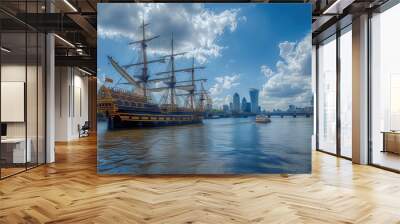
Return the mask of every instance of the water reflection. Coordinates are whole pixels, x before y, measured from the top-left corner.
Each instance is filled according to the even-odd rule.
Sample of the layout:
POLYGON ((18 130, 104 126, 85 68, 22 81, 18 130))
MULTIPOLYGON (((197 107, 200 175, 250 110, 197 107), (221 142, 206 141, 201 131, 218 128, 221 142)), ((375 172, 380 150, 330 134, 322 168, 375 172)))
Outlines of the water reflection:
POLYGON ((230 118, 207 120, 202 124, 154 128, 108 131, 104 122, 98 122, 98 172, 106 174, 230 174, 253 173, 305 173, 311 171, 311 152, 312 118, 272 118, 272 122, 267 124, 256 124, 253 116, 248 118, 230 118))

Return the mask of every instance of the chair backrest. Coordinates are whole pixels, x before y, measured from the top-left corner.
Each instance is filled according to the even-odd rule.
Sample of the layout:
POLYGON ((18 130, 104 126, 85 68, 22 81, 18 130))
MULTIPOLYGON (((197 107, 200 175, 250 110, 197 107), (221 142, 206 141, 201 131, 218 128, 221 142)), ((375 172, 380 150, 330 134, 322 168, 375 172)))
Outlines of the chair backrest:
POLYGON ((89 129, 90 128, 90 124, 89 121, 85 121, 84 125, 81 127, 84 128, 89 129))

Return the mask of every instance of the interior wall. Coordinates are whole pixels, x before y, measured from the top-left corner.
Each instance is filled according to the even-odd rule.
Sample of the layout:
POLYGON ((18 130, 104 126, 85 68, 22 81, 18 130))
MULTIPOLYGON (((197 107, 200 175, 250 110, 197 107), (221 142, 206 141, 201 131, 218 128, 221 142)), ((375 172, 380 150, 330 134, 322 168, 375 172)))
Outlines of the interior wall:
POLYGON ((79 138, 78 125, 82 126, 89 119, 88 98, 88 77, 77 69, 72 67, 56 67, 55 98, 55 114, 56 126, 55 141, 68 141, 79 138))
MULTIPOLYGON (((25 68, 26 70, 25 63, 24 65, 20 65, 16 64, 12 65, 3 64, 1 67, 1 81, 4 82, 9 82, 14 81, 22 82, 26 83, 25 78, 26 73, 25 68)), ((7 137, 12 137, 25 138, 25 122, 7 122, 7 137)), ((31 91, 30 93, 26 94, 29 96, 33 94, 31 91)), ((28 67, 28 71, 32 69, 32 67, 28 67)), ((6 108, 2 108, 2 110, 6 110, 6 108)), ((35 95, 36 97, 36 93, 35 91, 35 95)))
MULTIPOLYGON (((22 109, 24 114, 26 113, 26 119, 22 122, 5 122, 7 125, 7 138, 23 138, 27 137, 28 141, 27 142, 29 149, 27 162, 31 162, 27 166, 33 166, 37 164, 44 163, 44 122, 43 118, 44 116, 43 112, 44 104, 44 90, 42 66, 19 64, 16 63, 12 64, 3 63, 1 67, 1 82, 23 82, 26 86, 26 94, 22 93, 26 104, 22 109)), ((13 111, 7 111, 9 108, 1 108, 2 111, 8 113, 13 113, 13 111)))
POLYGON ((55 141, 67 141, 68 139, 69 128, 68 121, 68 117, 70 116, 69 111, 69 87, 70 82, 69 69, 68 67, 56 67, 55 70, 55 128, 55 141))
POLYGON ((73 71, 73 78, 74 76, 72 92, 73 96, 73 104, 72 113, 71 128, 72 126, 71 133, 73 139, 79 137, 78 125, 82 126, 88 119, 88 77, 83 75, 82 73, 75 69, 73 71))

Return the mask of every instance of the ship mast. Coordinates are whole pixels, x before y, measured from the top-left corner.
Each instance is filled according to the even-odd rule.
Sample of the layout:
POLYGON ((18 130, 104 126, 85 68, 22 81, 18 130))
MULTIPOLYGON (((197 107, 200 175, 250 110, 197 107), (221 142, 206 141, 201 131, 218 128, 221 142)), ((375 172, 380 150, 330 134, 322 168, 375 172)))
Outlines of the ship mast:
POLYGON ((194 111, 195 105, 195 89, 195 81, 204 81, 204 79, 195 80, 194 74, 194 70, 199 69, 204 69, 204 66, 194 67, 194 58, 192 59, 192 67, 176 69, 175 64, 175 57, 186 53, 187 52, 175 53, 174 50, 174 37, 172 32, 171 41, 171 54, 162 56, 161 58, 153 60, 148 60, 147 55, 147 42, 159 37, 159 35, 146 39, 146 32, 145 27, 150 24, 145 24, 143 19, 141 27, 142 31, 142 39, 129 44, 141 44, 143 62, 120 66, 115 61, 111 61, 119 73, 131 84, 137 85, 140 84, 143 91, 143 94, 146 100, 150 92, 158 92, 166 90, 167 91, 164 99, 169 106, 168 106, 172 112, 177 108, 177 96, 181 96, 185 95, 189 97, 190 110, 194 111), (159 72, 151 75, 159 76, 160 75, 168 74, 167 77, 152 79, 150 79, 148 68, 149 63, 161 62, 165 62, 166 57, 170 59, 170 71, 159 72), (125 70, 133 66, 139 66, 142 65, 142 71, 140 75, 131 77, 125 70), (177 72, 191 72, 191 80, 181 81, 177 81, 176 76, 177 72), (164 82, 167 86, 163 87, 149 88, 148 84, 154 82, 164 82), (189 94, 177 94, 176 89, 185 91, 189 94), (133 78, 140 79, 137 81, 133 78))
POLYGON ((156 75, 162 75, 160 74, 170 73, 170 79, 168 85, 169 93, 170 97, 169 101, 170 105, 173 109, 177 107, 177 102, 176 97, 179 96, 189 95, 190 107, 194 111, 194 105, 195 85, 195 81, 203 81, 204 79, 195 80, 194 75, 194 71, 197 69, 203 69, 206 67, 202 66, 194 67, 194 57, 192 61, 192 66, 188 68, 176 69, 175 66, 175 56, 181 55, 187 52, 179 53, 174 53, 174 38, 172 32, 171 43, 171 54, 166 56, 170 56, 171 69, 170 71, 157 73, 156 75), (176 80, 176 72, 191 72, 191 80, 181 81, 176 80), (190 94, 177 94, 176 89, 187 91, 190 94), (184 84, 176 85, 179 83, 186 83, 184 84))
POLYGON ((200 109, 201 111, 205 111, 204 104, 205 99, 206 101, 206 96, 204 88, 203 82, 201 82, 201 86, 200 97, 200 109))
POLYGON ((147 46, 144 40, 145 40, 145 28, 144 19, 143 17, 142 24, 142 40, 141 44, 142 48, 143 65, 142 74, 142 80, 144 80, 143 85, 144 85, 143 92, 144 97, 147 99, 147 90, 146 86, 148 78, 148 73, 147 58, 147 54, 146 52, 147 46))
POLYGON ((142 31, 142 39, 140 40, 129 43, 129 45, 136 44, 140 44, 142 52, 142 55, 143 61, 139 63, 124 65, 123 68, 127 69, 133 66, 138 66, 142 65, 142 71, 141 75, 135 77, 139 78, 140 82, 142 83, 143 95, 145 99, 148 99, 148 83, 153 80, 149 80, 148 68, 148 64, 153 63, 160 62, 164 62, 166 58, 161 58, 159 59, 148 61, 147 56, 147 42, 148 42, 159 37, 159 35, 149 38, 146 39, 146 29, 145 29, 149 24, 150 23, 145 24, 143 18, 142 23, 141 27, 142 31))
POLYGON ((173 34, 172 32, 171 43, 171 81, 170 85, 171 105, 174 109, 175 108, 176 98, 175 100, 176 94, 175 87, 176 83, 175 70, 174 57, 175 59, 174 52, 174 47, 173 34))
MULTIPOLYGON (((189 96, 190 98, 191 110, 194 111, 194 95, 195 89, 194 89, 190 91, 190 95, 189 96)), ((194 56, 192 59, 191 79, 191 83, 194 87, 195 86, 194 73, 194 56)))
MULTIPOLYGON (((203 69, 206 67, 202 66, 195 66, 195 61, 193 56, 192 61, 192 66, 188 68, 180 69, 175 69, 175 65, 174 64, 170 67, 174 68, 171 71, 167 71, 171 74, 170 84, 168 88, 172 89, 173 87, 174 91, 172 94, 175 96, 175 105, 176 103, 176 97, 179 96, 186 96, 185 107, 189 108, 193 111, 195 111, 195 96, 202 94, 197 92, 196 87, 196 82, 199 81, 203 82, 207 80, 208 79, 195 79, 195 70, 199 69, 203 69), (184 72, 191 73, 191 79, 182 81, 176 81, 176 72, 184 72), (185 91, 188 93, 178 94, 176 93, 176 89, 185 91), (176 84, 180 84, 181 85, 176 85, 176 84)), ((175 56, 178 54, 171 54, 175 56)), ((174 61, 174 59, 170 61, 174 61)))

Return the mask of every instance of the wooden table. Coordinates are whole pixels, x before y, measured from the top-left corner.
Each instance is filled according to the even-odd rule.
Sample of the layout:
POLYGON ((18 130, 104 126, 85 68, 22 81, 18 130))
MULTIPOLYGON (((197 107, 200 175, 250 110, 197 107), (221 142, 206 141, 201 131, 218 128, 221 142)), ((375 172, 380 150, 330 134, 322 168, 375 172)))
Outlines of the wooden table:
POLYGON ((23 164, 27 162, 31 162, 31 142, 30 138, 27 138, 26 151, 25 148, 25 138, 4 138, 6 139, 1 139, 1 143, 2 147, 1 158, 5 163, 18 164, 23 164))
POLYGON ((385 131, 380 133, 383 133, 383 151, 381 152, 390 152, 398 154, 400 154, 400 131, 385 131))

